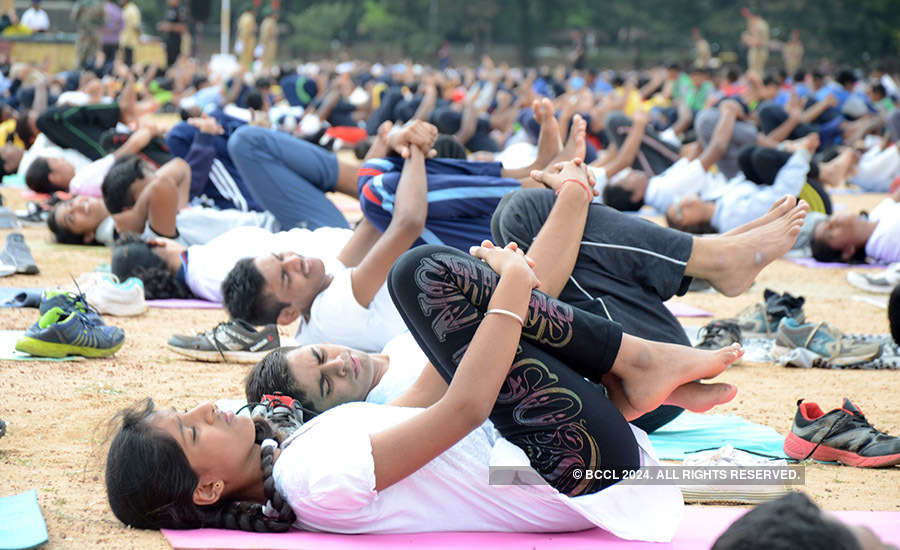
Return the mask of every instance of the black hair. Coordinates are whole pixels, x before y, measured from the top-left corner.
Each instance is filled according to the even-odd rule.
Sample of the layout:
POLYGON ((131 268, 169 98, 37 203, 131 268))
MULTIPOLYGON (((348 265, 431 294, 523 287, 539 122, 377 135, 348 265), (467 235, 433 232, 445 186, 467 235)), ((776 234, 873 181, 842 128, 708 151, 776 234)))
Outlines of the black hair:
POLYGON ((68 228, 61 225, 57 222, 56 214, 61 205, 66 204, 71 201, 61 201, 56 204, 50 212, 46 220, 48 228, 54 235, 58 244, 73 244, 80 245, 84 244, 93 245, 99 245, 103 244, 95 240, 87 243, 84 240, 84 235, 76 233, 68 228))
POLYGON ((837 83, 843 86, 857 82, 857 77, 853 70, 848 68, 841 68, 836 74, 835 79, 837 83))
POLYGON ((23 109, 16 119, 16 125, 15 134, 19 136, 19 137, 25 145, 26 151, 31 145, 36 136, 33 128, 29 120, 29 112, 27 109, 23 109))
POLYGON ((876 83, 871 86, 871 92, 878 94, 882 97, 886 97, 887 93, 886 88, 880 83, 876 83))
POLYGON ((126 235, 117 241, 113 249, 111 264, 111 270, 122 282, 130 277, 137 277, 143 282, 146 299, 190 298, 194 296, 186 283, 175 276, 163 259, 153 252, 149 244, 136 235, 126 235))
POLYGON ((251 88, 247 93, 245 97, 245 101, 248 108, 259 111, 263 108, 263 98, 262 91, 258 88, 251 88))
POLYGON ((438 158, 447 158, 463 160, 467 159, 466 149, 453 135, 445 134, 440 134, 435 141, 434 148, 436 150, 438 158))
POLYGON ((603 203, 617 210, 624 212, 629 212, 638 211, 644 205, 643 200, 636 201, 632 200, 632 191, 620 185, 607 184, 603 190, 603 203))
POLYGON ((762 82, 764 86, 767 86, 778 85, 778 81, 774 75, 770 73, 768 73, 763 77, 762 82))
POLYGON ((827 263, 864 263, 866 259, 865 247, 857 247, 856 251, 852 257, 848 259, 844 259, 842 250, 830 247, 824 240, 820 240, 816 238, 817 227, 825 221, 821 220, 814 226, 809 238, 809 242, 813 258, 818 262, 827 263))
POLYGON ((230 315, 234 318, 243 320, 251 324, 259 326, 276 323, 281 310, 290 305, 289 303, 281 302, 271 294, 264 291, 266 283, 265 279, 254 263, 252 258, 245 258, 238 261, 228 274, 222 284, 221 289, 224 303, 230 315))
POLYGON ((740 77, 740 71, 736 66, 730 65, 726 72, 726 80, 733 83, 737 81, 740 77))
POLYGON ((248 402, 253 403, 261 402, 264 395, 279 393, 299 401, 302 407, 310 411, 319 412, 314 409, 305 392, 297 386, 295 378, 291 374, 286 355, 300 346, 284 346, 272 351, 254 366, 248 374, 245 380, 245 393, 248 402))
MULTIPOLYGON (((251 502, 220 501, 208 506, 199 506, 193 503, 193 494, 199 481, 182 449, 174 439, 151 423, 150 418, 155 410, 153 401, 149 398, 119 413, 120 428, 113 439, 107 457, 105 480, 109 505, 114 514, 122 523, 135 528, 150 529, 170 528, 175 529, 211 527, 263 532, 283 532, 289 529, 295 518, 290 506, 274 488, 272 481, 272 447, 262 450, 262 475, 265 495, 280 514, 274 519, 264 516, 262 504, 251 502)), ((257 417, 253 422, 256 429, 255 444, 267 439, 279 439, 277 431, 263 419, 257 417)))
POLYGON ((25 174, 25 181, 27 186, 33 191, 40 193, 51 194, 57 190, 50 181, 50 177, 51 169, 46 157, 38 157, 30 164, 25 174))
POLYGON ((777 499, 759 505, 738 519, 716 540, 711 550, 792 550, 804 548, 827 548, 837 550, 861 550, 860 544, 851 530, 835 520, 828 520, 817 506, 804 493, 792 492, 777 499))
POLYGON ((141 157, 136 154, 127 154, 117 159, 103 180, 101 187, 104 202, 110 214, 116 214, 134 205, 134 199, 131 195, 130 190, 135 180, 144 177, 144 170, 141 157))
POLYGON ((353 149, 355 157, 359 160, 363 160, 366 156, 373 143, 375 138, 372 136, 367 136, 366 138, 359 141, 355 144, 353 149))
POLYGON ((666 216, 666 220, 669 227, 675 229, 692 234, 701 235, 718 233, 718 230, 712 225, 711 220, 703 221, 692 224, 684 224, 671 217, 667 211, 666 216))
POLYGON ((803 69, 799 69, 794 73, 793 78, 794 83, 804 82, 807 72, 803 69))
POLYGON ((820 71, 815 69, 812 73, 812 78, 815 80, 820 80, 824 78, 824 74, 820 71))
POLYGON ((891 333, 895 343, 900 346, 900 283, 893 290, 890 296, 888 307, 888 317, 891 333))

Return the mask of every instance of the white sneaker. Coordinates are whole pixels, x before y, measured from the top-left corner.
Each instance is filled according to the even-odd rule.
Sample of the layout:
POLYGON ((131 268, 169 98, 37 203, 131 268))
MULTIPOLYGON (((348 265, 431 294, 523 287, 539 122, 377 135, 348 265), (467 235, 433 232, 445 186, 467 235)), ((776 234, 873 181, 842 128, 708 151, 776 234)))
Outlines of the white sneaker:
POLYGON ((135 277, 131 277, 123 283, 119 283, 118 279, 114 274, 98 272, 87 272, 77 278, 75 287, 85 294, 87 302, 100 313, 116 316, 131 316, 140 314, 147 310, 143 282, 135 277))
MULTIPOLYGON (((686 503, 703 503, 722 502, 748 504, 754 504, 774 499, 791 492, 785 484, 770 485, 679 485, 686 503)), ((780 467, 787 466, 787 462, 782 459, 768 459, 735 449, 730 444, 718 449, 696 453, 685 458, 683 462, 684 466, 742 467, 775 466, 780 467)))
POLYGON ((851 272, 847 272, 847 279, 852 285, 867 291, 875 293, 890 293, 900 282, 900 262, 891 265, 881 273, 851 272))

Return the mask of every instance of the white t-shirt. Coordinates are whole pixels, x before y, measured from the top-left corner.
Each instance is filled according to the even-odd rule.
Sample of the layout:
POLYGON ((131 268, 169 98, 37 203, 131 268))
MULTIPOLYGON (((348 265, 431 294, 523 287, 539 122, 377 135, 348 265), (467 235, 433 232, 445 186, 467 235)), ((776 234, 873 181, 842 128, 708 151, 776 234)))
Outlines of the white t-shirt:
POLYGON ((865 247, 866 255, 882 263, 891 263, 900 261, 900 203, 896 202, 890 198, 886 198, 873 209, 869 216, 870 220, 879 222, 867 242, 865 247))
MULTIPOLYGON (((418 415, 423 409, 396 407, 360 402, 341 405, 322 414, 300 428, 284 445, 273 471, 276 487, 297 512, 296 527, 339 533, 395 533, 453 531, 546 532, 576 531, 599 526, 622 538, 664 542, 672 539, 680 522, 683 504, 679 489, 670 485, 614 485, 598 493, 571 498, 564 496, 547 484, 523 485, 489 485, 490 466, 529 467, 525 452, 483 425, 416 472, 377 493, 370 436, 418 415)), ((631 427, 639 445, 642 466, 657 465, 646 433, 631 427)))
POLYGON ((327 272, 330 266, 341 266, 336 258, 352 235, 352 230, 336 228, 320 228, 313 231, 298 228, 273 234, 261 227, 240 227, 231 230, 202 245, 191 246, 188 250, 188 263, 186 271, 186 282, 193 294, 199 298, 216 302, 222 302, 221 285, 228 273, 240 259, 268 253, 291 251, 307 256, 321 258, 325 263, 327 272))
POLYGON ((588 165, 588 168, 595 180, 594 188, 598 193, 592 200, 593 203, 599 204, 603 204, 603 193, 604 189, 608 183, 607 172, 604 167, 597 167, 588 165))
POLYGON ((365 401, 378 404, 386 404, 398 398, 415 383, 428 361, 427 357, 418 345, 410 332, 406 331, 389 341, 381 352, 389 356, 389 366, 379 382, 367 395, 365 401))
POLYGON ((327 342, 333 344, 342 345, 368 352, 378 352, 393 338, 408 329, 391 300, 387 287, 384 282, 367 308, 359 304, 354 297, 351 280, 352 269, 340 266, 336 269, 327 271, 333 275, 333 279, 329 286, 316 297, 311 305, 309 322, 302 319, 295 338, 299 346, 327 342))
POLYGON ((682 198, 699 194, 707 186, 707 173, 704 169, 699 159, 689 160, 685 158, 681 158, 660 174, 650 178, 646 189, 644 202, 660 212, 665 212, 671 204, 682 198))
MULTIPOLYGON (((198 207, 189 207, 180 210, 176 216, 176 227, 178 234, 173 240, 185 246, 203 244, 234 228, 247 226, 261 228, 271 233, 279 231, 281 226, 270 212, 244 211, 233 209, 218 210, 214 208, 198 207)), ((149 220, 142 235, 144 239, 163 237, 171 238, 173 237, 159 234, 150 226, 149 220)))
POLYGON ((76 172, 91 164, 91 160, 81 153, 73 149, 64 149, 56 145, 41 132, 36 138, 31 147, 23 153, 17 173, 23 177, 34 160, 40 157, 51 158, 62 158, 71 163, 76 172))
POLYGON ((113 154, 109 154, 76 171, 69 185, 69 192, 76 195, 83 195, 97 197, 102 197, 102 182, 115 162, 115 158, 113 154))
POLYGON ((48 30, 50 26, 49 18, 47 12, 40 8, 36 9, 29 7, 22 15, 20 21, 23 26, 27 27, 34 32, 48 30))

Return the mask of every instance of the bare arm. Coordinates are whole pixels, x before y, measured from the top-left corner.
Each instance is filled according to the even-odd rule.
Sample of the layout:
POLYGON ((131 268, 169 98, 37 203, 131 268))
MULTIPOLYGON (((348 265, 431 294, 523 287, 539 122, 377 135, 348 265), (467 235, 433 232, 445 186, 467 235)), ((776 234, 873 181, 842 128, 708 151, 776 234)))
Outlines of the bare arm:
POLYGON ((438 401, 446 392, 448 385, 438 373, 435 367, 429 362, 425 366, 416 382, 402 395, 388 404, 393 406, 412 407, 429 407, 438 401))
POLYGON ((364 217, 355 230, 351 238, 342 250, 338 257, 342 264, 348 267, 356 267, 373 247, 382 234, 364 217))
POLYGON ((646 126, 649 122, 649 118, 647 114, 642 111, 636 111, 633 120, 632 125, 615 160, 606 165, 606 172, 608 179, 617 173, 633 164, 639 150, 646 126))
MULTIPOLYGON (((490 412, 513 361, 521 334, 521 328, 516 320, 506 315, 488 315, 481 322, 445 394, 439 401, 411 419, 371 436, 376 483, 375 490, 380 491, 405 478, 448 449, 485 421, 490 412)), ((525 319, 532 290, 536 283, 533 274, 522 259, 523 264, 509 264, 502 270, 494 266, 501 276, 488 307, 509 310, 525 319)))
POLYGON ((734 127, 738 112, 741 108, 736 102, 728 100, 722 103, 720 107, 720 116, 712 135, 711 140, 699 158, 704 170, 709 170, 721 157, 726 151, 731 140, 734 127))
POLYGON ((153 179, 170 179, 176 190, 177 203, 176 204, 178 210, 185 207, 189 200, 191 177, 191 167, 182 159, 177 157, 169 161, 159 168, 155 174, 153 179))
POLYGON ((528 256, 535 261, 534 270, 537 277, 541 282, 541 290, 552 297, 557 298, 568 281, 576 262, 593 193, 586 193, 585 188, 573 182, 560 186, 565 179, 578 179, 593 188, 593 183, 581 165, 567 162, 565 168, 557 174, 543 173, 539 176, 539 180, 550 187, 559 189, 559 194, 546 220, 528 250, 528 256))
POLYGON ((419 147, 412 146, 399 180, 394 213, 391 221, 383 236, 376 242, 351 274, 351 281, 354 297, 361 306, 367 307, 386 280, 389 270, 398 257, 412 245, 424 230, 427 213, 427 182, 425 168, 425 155, 419 147))

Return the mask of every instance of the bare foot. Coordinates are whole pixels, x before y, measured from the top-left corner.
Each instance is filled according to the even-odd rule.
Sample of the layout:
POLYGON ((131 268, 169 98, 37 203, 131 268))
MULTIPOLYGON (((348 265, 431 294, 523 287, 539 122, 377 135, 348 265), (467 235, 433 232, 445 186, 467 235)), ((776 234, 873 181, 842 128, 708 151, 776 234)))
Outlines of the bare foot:
POLYGON ((548 165, 549 166, 562 162, 571 161, 576 158, 584 159, 586 152, 586 130, 587 126, 586 122, 581 115, 577 114, 573 117, 570 133, 564 147, 548 165))
POLYGON ((721 235, 723 236, 734 236, 770 222, 783 215, 796 205, 796 198, 791 195, 786 195, 774 203, 767 214, 748 223, 733 229, 721 235))
POLYGON ((856 153, 850 148, 844 150, 836 157, 830 161, 820 164, 819 173, 820 179, 825 186, 832 187, 839 187, 846 179, 855 165, 856 161, 856 153))
POLYGON ((716 404, 730 399, 736 391, 719 384, 679 389, 686 384, 696 384, 695 380, 715 377, 743 355, 743 350, 738 343, 716 351, 700 350, 686 346, 647 341, 623 334, 621 347, 610 373, 601 378, 609 393, 611 400, 629 421, 667 402, 683 403, 697 409, 707 410, 716 404))
POLYGON ((538 140, 538 150, 537 157, 531 169, 543 169, 548 166, 551 162, 559 153, 562 147, 559 124, 555 116, 552 102, 548 98, 533 101, 533 110, 535 119, 540 125, 540 132, 538 140))
POLYGON ((666 400, 664 404, 677 406, 695 412, 705 412, 718 405, 731 401, 737 395, 737 387, 729 384, 721 383, 706 384, 698 382, 690 382, 675 389, 666 400))
POLYGON ((802 227, 809 207, 804 200, 800 202, 783 214, 765 223, 736 234, 725 235, 715 238, 695 239, 692 253, 685 271, 686 275, 705 278, 721 293, 727 296, 736 296, 747 290, 760 271, 771 262, 782 256, 791 249, 802 227))

